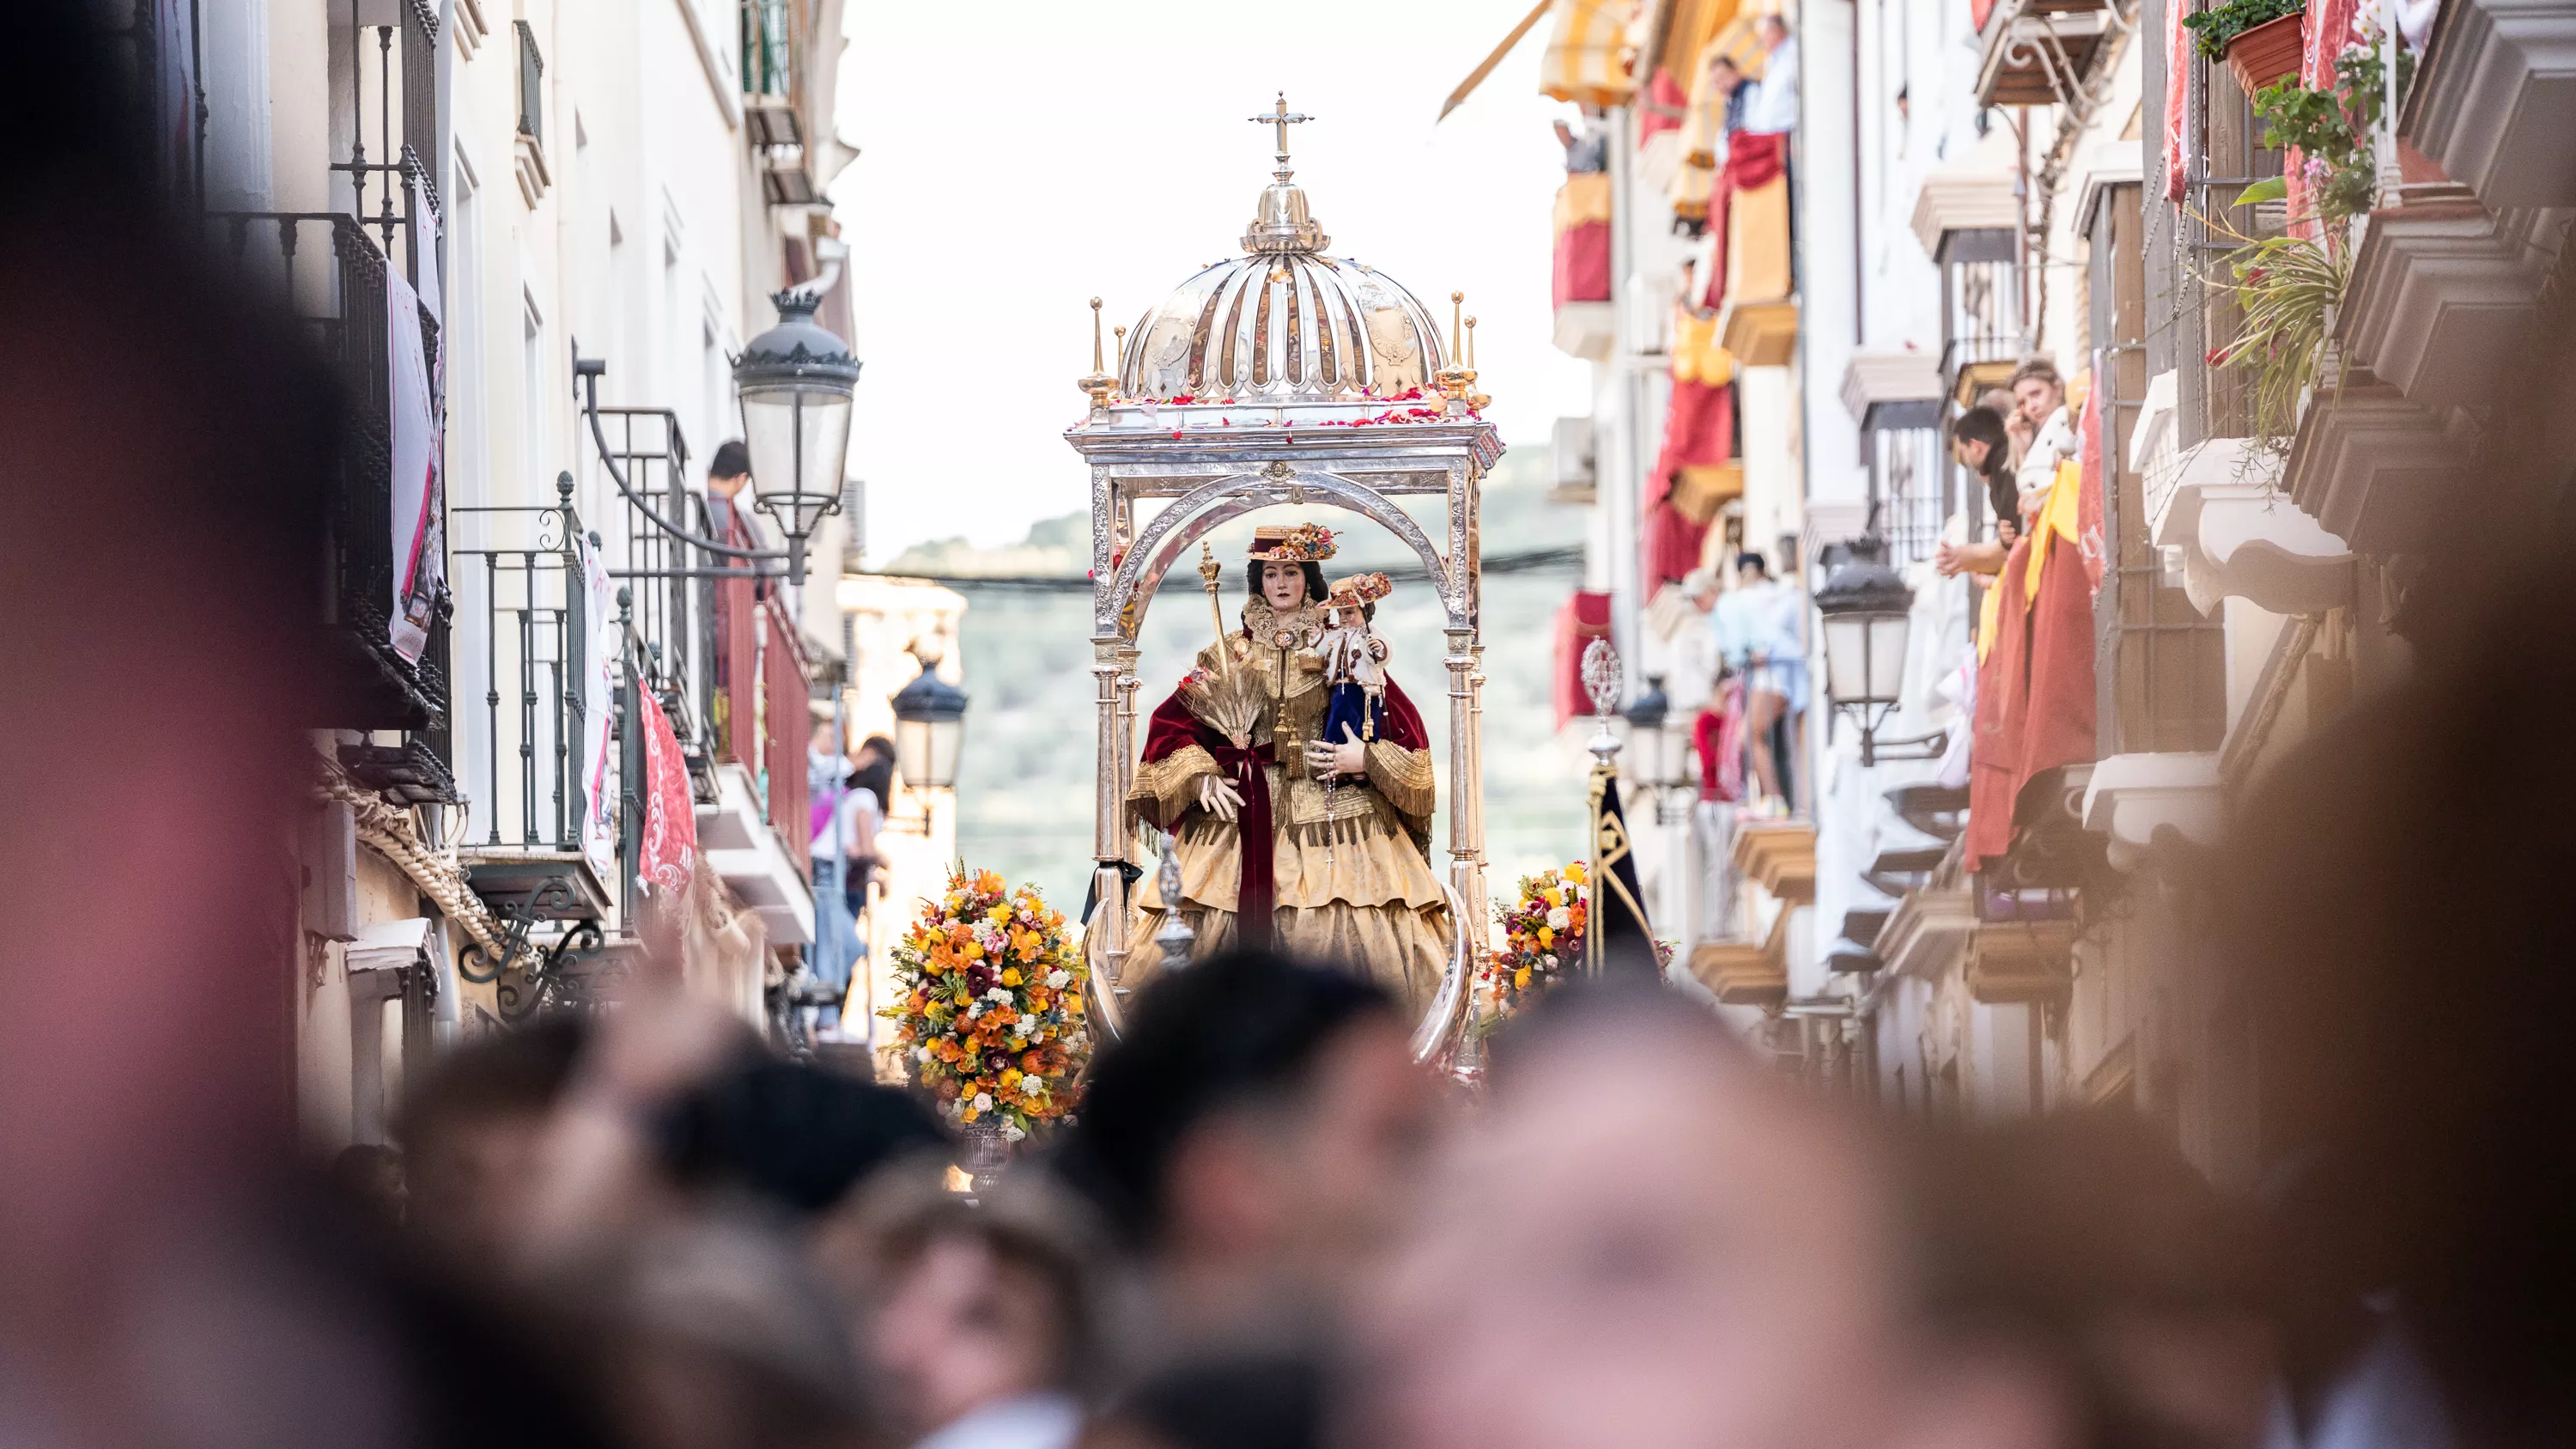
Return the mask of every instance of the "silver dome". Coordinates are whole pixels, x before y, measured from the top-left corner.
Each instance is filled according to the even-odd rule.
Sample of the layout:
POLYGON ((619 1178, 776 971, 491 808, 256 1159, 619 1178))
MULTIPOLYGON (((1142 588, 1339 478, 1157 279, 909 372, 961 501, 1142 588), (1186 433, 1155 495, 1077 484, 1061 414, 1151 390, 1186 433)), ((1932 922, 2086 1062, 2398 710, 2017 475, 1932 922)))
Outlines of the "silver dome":
POLYGON ((1383 397, 1430 385, 1445 364, 1437 324, 1421 303, 1394 280, 1355 260, 1320 255, 1328 239, 1309 216, 1303 192, 1283 178, 1266 189, 1244 242, 1249 254, 1207 267, 1146 313, 1128 335, 1119 363, 1119 390, 1128 399, 1328 400, 1369 395, 1383 397))

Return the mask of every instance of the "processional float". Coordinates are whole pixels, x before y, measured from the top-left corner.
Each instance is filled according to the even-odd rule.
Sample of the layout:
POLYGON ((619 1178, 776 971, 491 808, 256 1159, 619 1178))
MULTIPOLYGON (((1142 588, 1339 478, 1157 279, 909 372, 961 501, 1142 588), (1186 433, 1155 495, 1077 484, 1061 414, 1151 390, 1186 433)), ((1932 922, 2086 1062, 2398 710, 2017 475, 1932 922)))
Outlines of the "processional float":
POLYGON ((1105 371, 1095 298, 1093 371, 1078 382, 1091 404, 1066 437, 1090 467, 1097 738, 1095 881, 1098 905, 1091 918, 1096 1009, 1109 1031, 1118 1029, 1117 983, 1135 942, 1127 940, 1139 828, 1127 802, 1137 760, 1138 628, 1159 583, 1202 537, 1231 518, 1274 505, 1327 505, 1360 514, 1395 534, 1419 557, 1443 607, 1449 724, 1446 886, 1458 945, 1414 1042, 1423 1059, 1447 1053, 1458 1037, 1487 918, 1481 779, 1480 482, 1503 452, 1494 427, 1479 416, 1472 357, 1460 358, 1456 293, 1447 347, 1433 315, 1400 284, 1358 261, 1323 254, 1328 243, 1290 169, 1286 127, 1310 119, 1289 111, 1283 97, 1259 121, 1275 128, 1276 170, 1241 241, 1243 254, 1201 270, 1120 334, 1116 374, 1105 371), (1445 538, 1435 539, 1396 502, 1409 494, 1445 497, 1445 538), (1139 502, 1171 500, 1139 526, 1139 502))

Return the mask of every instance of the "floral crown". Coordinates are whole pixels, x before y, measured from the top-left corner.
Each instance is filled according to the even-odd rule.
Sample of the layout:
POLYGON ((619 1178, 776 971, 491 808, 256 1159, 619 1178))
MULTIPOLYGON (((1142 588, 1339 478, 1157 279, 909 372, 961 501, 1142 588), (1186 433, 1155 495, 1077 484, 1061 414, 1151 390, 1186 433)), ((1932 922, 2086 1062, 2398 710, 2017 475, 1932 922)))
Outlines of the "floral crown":
POLYGON ((1329 590, 1329 603, 1341 607, 1353 607, 1385 598, 1391 593, 1392 583, 1384 572, 1368 572, 1344 577, 1332 583, 1329 590))
POLYGON ((1320 524, 1306 523, 1293 526, 1269 526, 1256 529, 1249 558, 1256 561, 1304 563, 1330 559, 1337 550, 1332 531, 1320 524))

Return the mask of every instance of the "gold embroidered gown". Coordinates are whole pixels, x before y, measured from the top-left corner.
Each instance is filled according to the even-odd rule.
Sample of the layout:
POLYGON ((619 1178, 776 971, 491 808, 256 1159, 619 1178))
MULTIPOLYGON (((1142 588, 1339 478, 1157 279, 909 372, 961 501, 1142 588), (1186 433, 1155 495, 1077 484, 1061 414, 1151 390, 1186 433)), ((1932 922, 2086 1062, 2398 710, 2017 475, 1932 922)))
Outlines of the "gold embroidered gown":
MULTIPOLYGON (((1435 993, 1455 938, 1444 894, 1426 856, 1436 789, 1433 765, 1418 714, 1389 679, 1384 737, 1367 743, 1364 779, 1315 780, 1303 764, 1304 746, 1321 728, 1329 694, 1317 646, 1321 611, 1310 607, 1284 618, 1257 599, 1244 610, 1244 629, 1230 641, 1259 673, 1267 701, 1252 741, 1276 752, 1264 769, 1272 800, 1274 945, 1293 953, 1363 969, 1413 1009, 1425 1007, 1435 993)), ((1242 863, 1240 825, 1217 817, 1199 805, 1201 780, 1225 771, 1176 694, 1159 709, 1127 802, 1141 819, 1175 832, 1185 908, 1200 957, 1234 944, 1242 863)), ((1122 985, 1140 987, 1162 964, 1154 937, 1165 916, 1154 871, 1140 880, 1122 985)), ((1218 667, 1215 645, 1199 652, 1201 667, 1218 667)))

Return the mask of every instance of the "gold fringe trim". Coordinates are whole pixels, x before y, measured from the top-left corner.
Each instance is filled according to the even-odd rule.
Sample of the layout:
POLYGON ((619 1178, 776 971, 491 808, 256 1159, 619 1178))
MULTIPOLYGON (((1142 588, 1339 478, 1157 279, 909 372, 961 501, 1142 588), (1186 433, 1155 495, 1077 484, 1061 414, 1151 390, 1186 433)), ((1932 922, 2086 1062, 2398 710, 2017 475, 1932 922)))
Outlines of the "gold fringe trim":
POLYGON ((1382 740, 1367 745, 1367 779, 1400 814, 1421 819, 1432 815, 1436 801, 1436 776, 1428 750, 1410 750, 1382 740))

